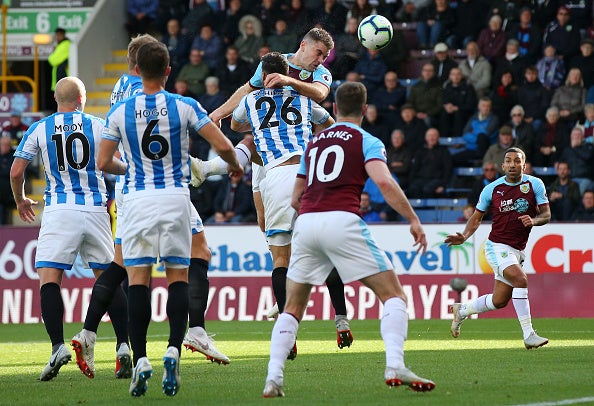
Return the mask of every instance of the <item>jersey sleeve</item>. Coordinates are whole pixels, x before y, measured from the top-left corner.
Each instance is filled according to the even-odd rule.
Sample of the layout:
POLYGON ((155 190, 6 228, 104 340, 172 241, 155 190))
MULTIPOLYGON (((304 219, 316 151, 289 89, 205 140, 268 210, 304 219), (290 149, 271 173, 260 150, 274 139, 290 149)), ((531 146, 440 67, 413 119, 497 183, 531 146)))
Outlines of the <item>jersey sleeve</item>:
POLYGON ((364 133, 362 143, 363 141, 363 151, 365 163, 371 160, 381 160, 387 162, 385 146, 382 141, 368 133, 364 133))
POLYGON ((548 197, 546 192, 546 188, 543 182, 540 178, 533 177, 531 180, 536 200, 537 205, 548 204, 549 202, 548 197))
POLYGON ((310 144, 309 143, 304 152, 301 156, 299 166, 297 173, 297 177, 305 178, 306 176, 306 157, 308 153, 308 148, 310 144))
POLYGON ((262 63, 260 62, 257 67, 252 77, 249 81, 250 85, 254 88, 255 88, 259 89, 264 87, 262 80, 262 63))
POLYGON ((327 121, 330 115, 327 111, 327 110, 318 104, 312 101, 311 116, 311 121, 315 124, 321 124, 327 121))
POLYGON ((123 105, 121 102, 119 102, 111 108, 106 117, 105 126, 101 134, 101 138, 117 142, 121 142, 121 134, 117 122, 117 118, 120 113, 119 107, 123 105))
POLYGON ((493 182, 488 185, 484 187, 480 194, 478 201, 476 205, 476 209, 484 213, 488 210, 491 205, 492 201, 492 196, 494 187, 497 182, 493 182))
POLYGON ((195 131, 199 132, 201 128, 212 121, 208 116, 208 114, 204 108, 194 98, 185 97, 181 99, 183 102, 191 107, 194 117, 190 121, 190 125, 195 131))
POLYGON ((38 127, 39 123, 36 123, 29 128, 24 135, 19 144, 13 156, 20 158, 30 161, 32 161, 38 153, 40 149, 38 143, 35 129, 38 127))
POLYGON ((238 122, 240 123, 244 123, 248 121, 248 115, 246 106, 247 104, 247 95, 243 96, 238 105, 234 110, 233 113, 233 119, 238 122))
POLYGON ((313 74, 313 82, 318 82, 322 83, 328 87, 329 89, 332 83, 332 75, 328 69, 321 65, 319 65, 316 69, 313 74))

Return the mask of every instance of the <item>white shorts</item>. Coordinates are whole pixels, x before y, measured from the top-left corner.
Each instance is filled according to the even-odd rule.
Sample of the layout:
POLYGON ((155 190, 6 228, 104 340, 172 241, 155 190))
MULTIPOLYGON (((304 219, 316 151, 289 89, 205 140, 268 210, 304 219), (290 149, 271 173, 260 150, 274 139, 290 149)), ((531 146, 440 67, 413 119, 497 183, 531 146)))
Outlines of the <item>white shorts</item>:
POLYGON ((110 221, 110 217, 106 210, 101 212, 90 212, 67 209, 47 211, 43 214, 36 252, 35 268, 47 267, 70 270, 79 253, 85 267, 103 270, 107 268, 114 258, 114 251, 110 221))
POLYGON ((195 207, 193 204, 190 204, 190 223, 191 233, 192 235, 197 234, 203 231, 204 231, 204 226, 200 216, 195 207))
POLYGON ((511 286, 513 286, 504 276, 504 270, 511 265, 518 265, 522 267, 525 257, 525 253, 510 246, 505 244, 492 242, 488 239, 485 244, 485 256, 489 264, 494 271, 495 279, 511 286))
POLYGON ((255 192, 260 192, 260 184, 265 177, 266 176, 266 172, 263 166, 252 163, 251 167, 252 169, 252 191, 255 192))
POLYGON ((357 215, 342 211, 333 211, 318 213, 308 213, 300 215, 296 221, 293 233, 292 248, 287 277, 296 282, 317 285, 323 284, 334 266, 345 284, 357 280, 385 271, 393 272, 393 265, 383 250, 379 248, 366 223, 357 215))
POLYGON ((190 216, 192 204, 188 195, 183 194, 161 195, 140 195, 125 195, 126 215, 121 223, 122 229, 122 247, 124 262, 124 266, 144 266, 156 263, 159 257, 167 267, 176 268, 183 268, 189 266, 190 260, 191 241, 190 216))
MULTIPOLYGON (((115 244, 121 244, 121 222, 123 218, 124 212, 124 195, 121 189, 117 188, 115 190, 116 216, 116 221, 115 244)), ((118 186, 117 182, 115 186, 118 186)))
POLYGON ((292 194, 299 165, 284 165, 275 167, 267 171, 264 179, 259 183, 264 207, 265 228, 266 236, 270 245, 279 246, 289 245, 291 242, 291 235, 297 214, 295 210, 291 205, 292 194))

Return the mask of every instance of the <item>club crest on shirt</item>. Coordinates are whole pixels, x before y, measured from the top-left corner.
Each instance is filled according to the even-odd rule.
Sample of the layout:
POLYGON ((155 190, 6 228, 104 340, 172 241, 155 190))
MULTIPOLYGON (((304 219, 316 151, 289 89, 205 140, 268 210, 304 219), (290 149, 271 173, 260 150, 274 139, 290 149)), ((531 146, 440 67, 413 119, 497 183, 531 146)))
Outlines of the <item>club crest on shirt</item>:
POLYGON ((305 80, 309 78, 311 76, 311 72, 310 71, 302 70, 301 71, 299 74, 299 78, 302 80, 305 80))
POLYGON ((527 183, 520 185, 520 190, 521 192, 526 194, 527 193, 530 191, 530 185, 527 183))

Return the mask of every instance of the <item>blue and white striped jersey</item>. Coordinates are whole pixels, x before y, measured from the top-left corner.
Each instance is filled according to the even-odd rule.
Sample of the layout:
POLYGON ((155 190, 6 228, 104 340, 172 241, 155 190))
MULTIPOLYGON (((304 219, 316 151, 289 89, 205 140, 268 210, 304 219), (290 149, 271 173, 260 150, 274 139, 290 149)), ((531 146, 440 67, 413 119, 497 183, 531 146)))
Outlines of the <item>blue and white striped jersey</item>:
POLYGON ((102 172, 96 169, 96 159, 104 123, 102 119, 80 112, 69 112, 63 113, 57 112, 33 124, 25 134, 15 153, 15 157, 19 157, 31 161, 39 152, 44 169, 47 186, 44 193, 45 211, 67 208, 85 211, 105 211, 106 201, 106 188, 102 172))
POLYGON ((315 102, 293 90, 287 89, 261 89, 250 93, 242 98, 238 106, 233 113, 233 119, 240 123, 250 122, 253 131, 256 148, 263 161, 265 169, 269 169, 285 161, 293 156, 302 154, 312 135, 312 127, 311 122, 318 124, 324 123, 329 117, 329 113, 315 102))
POLYGON ((149 95, 142 93, 130 97, 116 104, 110 109, 102 138, 122 143, 128 167, 123 194, 140 191, 153 193, 165 192, 170 193, 188 193, 190 174, 188 128, 191 127, 198 131, 205 125, 211 122, 206 112, 196 100, 161 91, 155 94, 149 95))
POLYGON ((116 83, 112 91, 110 102, 110 106, 112 106, 118 102, 123 100, 142 91, 142 81, 140 77, 128 74, 123 74, 120 78, 116 83))

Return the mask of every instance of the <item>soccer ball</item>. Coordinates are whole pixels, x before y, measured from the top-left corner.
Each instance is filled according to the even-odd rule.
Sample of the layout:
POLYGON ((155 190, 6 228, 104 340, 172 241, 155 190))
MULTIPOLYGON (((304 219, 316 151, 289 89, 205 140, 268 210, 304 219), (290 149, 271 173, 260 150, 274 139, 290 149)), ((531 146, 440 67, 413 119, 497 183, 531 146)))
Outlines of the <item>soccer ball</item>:
POLYGON ((392 23, 387 18, 380 15, 370 15, 361 21, 358 28, 358 38, 363 46, 369 49, 378 50, 388 45, 392 39, 393 35, 393 30, 392 23))

